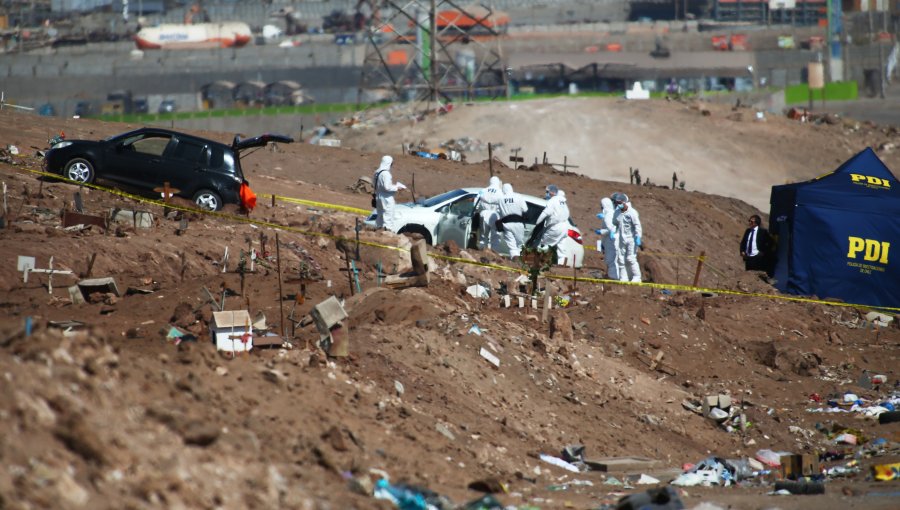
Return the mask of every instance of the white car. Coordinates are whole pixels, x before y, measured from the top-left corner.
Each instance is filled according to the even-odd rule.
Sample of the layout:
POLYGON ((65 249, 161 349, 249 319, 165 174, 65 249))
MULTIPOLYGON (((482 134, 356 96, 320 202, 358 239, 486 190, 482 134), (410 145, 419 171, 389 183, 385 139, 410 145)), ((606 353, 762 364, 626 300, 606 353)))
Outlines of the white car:
MULTIPOLYGON (((464 188, 451 191, 413 203, 398 203, 395 207, 395 233, 417 233, 422 235, 429 245, 442 244, 452 240, 459 246, 465 248, 474 248, 477 244, 477 221, 473 229, 476 199, 482 188, 464 188)), ((570 220, 567 236, 557 246, 558 265, 570 267, 582 267, 584 256, 584 250, 581 232, 570 220)), ((525 240, 529 239, 535 227, 535 222, 545 207, 547 200, 524 194, 520 194, 529 206, 525 215, 525 240)), ((378 211, 373 210, 364 223, 374 228, 378 211)), ((507 247, 501 241, 500 254, 508 254, 507 247)))

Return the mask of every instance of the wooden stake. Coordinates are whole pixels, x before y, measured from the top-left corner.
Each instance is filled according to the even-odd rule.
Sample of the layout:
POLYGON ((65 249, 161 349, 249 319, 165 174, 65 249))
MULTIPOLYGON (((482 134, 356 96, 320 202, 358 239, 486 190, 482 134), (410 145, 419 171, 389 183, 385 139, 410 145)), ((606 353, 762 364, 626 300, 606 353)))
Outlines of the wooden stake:
POLYGON ((250 269, 249 270, 251 273, 254 272, 255 267, 254 266, 254 254, 255 256, 254 250, 252 246, 252 240, 248 240, 248 257, 250 265, 250 269))
POLYGON ((564 155, 564 164, 563 162, 564 173, 568 173, 567 167, 568 169, 567 160, 567 156, 564 155))
POLYGON ((245 296, 245 262, 243 263, 239 263, 239 268, 238 266, 240 278, 240 292, 241 296, 245 296))
POLYGON ((492 145, 489 141, 488 146, 489 166, 490 176, 492 177, 494 176, 493 169, 492 145))
POLYGON ((97 254, 93 253, 90 257, 87 264, 87 269, 85 274, 85 278, 90 278, 91 274, 92 274, 92 270, 97 254))
POLYGON ((274 208, 276 204, 276 195, 273 193, 271 196, 271 207, 273 207, 274 208))
POLYGON ((284 319, 284 309, 283 305, 282 282, 282 273, 280 253, 280 244, 278 232, 276 232, 276 253, 278 276, 278 287, 279 295, 278 297, 280 310, 281 328, 281 335, 283 338, 285 334, 284 319))
POLYGON ((693 282, 693 287, 697 287, 699 283, 700 276, 703 265, 703 262, 705 258, 705 251, 701 251, 699 258, 698 256, 698 261, 696 270, 693 282))
POLYGON ((353 276, 351 267, 349 254, 345 251, 344 253, 345 257, 345 263, 348 276, 348 282, 350 289, 350 295, 353 296, 354 294, 353 276))
POLYGON ((183 282, 185 273, 186 271, 186 255, 184 251, 183 250, 180 254, 181 264, 180 277, 180 281, 183 282))

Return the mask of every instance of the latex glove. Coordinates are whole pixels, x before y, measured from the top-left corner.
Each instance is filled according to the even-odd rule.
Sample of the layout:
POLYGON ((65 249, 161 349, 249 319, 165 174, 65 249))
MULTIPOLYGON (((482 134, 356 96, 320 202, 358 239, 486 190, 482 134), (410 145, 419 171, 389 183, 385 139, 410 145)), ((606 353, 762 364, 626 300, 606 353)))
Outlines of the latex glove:
POLYGON ((596 234, 601 236, 604 235, 604 230, 606 229, 595 229, 595 232, 596 234))
POLYGON ((597 218, 603 220, 605 216, 604 213, 598 213, 596 216, 597 218))
POLYGON ((602 228, 601 229, 597 229, 596 232, 599 235, 605 235, 609 234, 610 231, 608 229, 602 228))
POLYGON ((398 182, 396 185, 399 190, 404 190, 408 188, 403 184, 398 182))
POLYGON ((615 240, 617 235, 615 230, 614 230, 610 232, 610 238, 614 240, 615 240))
POLYGON ((641 247, 642 243, 641 238, 639 235, 635 240, 635 244, 637 247, 641 247))

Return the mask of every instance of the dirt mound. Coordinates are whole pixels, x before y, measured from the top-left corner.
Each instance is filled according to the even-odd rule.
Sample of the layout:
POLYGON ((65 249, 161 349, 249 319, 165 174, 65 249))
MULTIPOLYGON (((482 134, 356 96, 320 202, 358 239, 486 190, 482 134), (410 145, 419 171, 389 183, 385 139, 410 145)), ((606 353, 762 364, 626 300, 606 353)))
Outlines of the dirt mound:
MULTIPOLYGON (((464 292, 467 286, 482 282, 495 291, 515 273, 434 257, 429 287, 386 291, 378 282, 409 265, 405 237, 363 230, 357 267, 361 293, 351 297, 346 255, 355 253, 356 214, 323 208, 322 202, 367 208, 369 197, 346 188, 372 171, 380 154, 295 144, 248 158, 245 169, 256 192, 306 200, 262 200, 249 219, 190 215, 186 231, 178 217, 160 217, 152 228, 62 229, 59 213, 72 205, 75 186, 38 179, 24 170, 38 165, 28 154, 0 167, 11 210, 10 228, 0 230, 0 305, 1 391, 0 492, 7 507, 120 508, 384 508, 371 494, 374 482, 383 477, 429 489, 459 504, 483 496, 467 488, 473 482, 498 479, 509 491, 495 496, 506 505, 591 508, 617 500, 622 490, 600 472, 569 473, 540 460, 540 454, 559 456, 566 445, 584 444, 588 458, 638 456, 658 461, 645 471, 667 482, 682 464, 710 456, 747 457, 762 449, 816 452, 845 449, 823 430, 849 426, 869 437, 892 437, 890 427, 844 415, 806 412, 821 405, 809 397, 838 398, 847 390, 872 401, 885 395, 885 388, 856 386, 863 369, 895 381, 900 329, 865 327, 858 310, 729 294, 569 281, 569 270, 541 284, 568 307, 552 310, 545 324, 542 309, 499 307, 499 298, 475 299, 464 292), (250 355, 224 356, 213 349, 206 324, 214 301, 264 316, 273 333, 296 334, 292 347, 254 349, 250 355), (329 360, 316 346, 319 332, 299 320, 316 304, 334 295, 344 300, 349 315, 350 357, 329 360), (753 426, 732 433, 684 405, 718 393, 731 395, 753 426), (113 277, 120 292, 94 302, 73 303, 67 290, 79 276, 113 277), (37 266, 73 271, 52 276, 32 272, 26 284, 13 263, 18 255, 35 256, 37 266), (261 254, 253 271, 238 271, 240 256, 253 248, 261 254), (195 333, 196 341, 169 338, 172 320, 195 333), (222 265, 226 245, 232 257, 222 265)), ((708 255, 700 283, 713 289, 773 293, 769 285, 744 269, 736 248, 751 206, 732 198, 593 180, 580 175, 553 173, 589 243, 600 196, 628 192, 645 225, 647 246, 639 258, 653 262, 653 280, 685 284, 693 280, 700 252, 708 255)), ((489 166, 398 156, 395 165, 399 180, 415 184, 419 196, 488 182, 489 166)), ((26 147, 58 129, 98 137, 126 130, 122 125, 21 116, 2 111, 0 137, 26 147)), ((690 489, 685 501, 753 506, 771 487, 754 483, 739 489, 690 489)), ((161 208, 103 192, 82 190, 86 214, 105 215, 112 208, 141 208, 160 216, 161 208)), ((520 191, 538 194, 548 182, 548 173, 494 168, 520 191)), ((805 496, 822 508, 846 508, 847 499, 829 488, 824 496, 805 496)), ((580 277, 599 275, 603 262, 590 250, 580 277)), ((859 476, 839 484, 862 496, 872 488, 859 476)), ((896 450, 860 461, 863 468, 897 460, 896 450)), ((461 249, 460 259, 503 262, 494 256, 461 249)), ((866 506, 890 509, 890 498, 866 497, 866 506)), ((782 508, 801 508, 813 502, 781 499, 782 508)))
POLYGON ((492 143, 494 157, 504 162, 514 155, 524 158, 523 166, 532 171, 548 160, 561 170, 563 162, 577 166, 570 170, 597 180, 629 182, 629 169, 638 169, 643 180, 671 188, 673 172, 689 189, 740 199, 768 212, 770 187, 812 178, 830 171, 867 145, 876 149, 889 167, 900 168, 900 137, 896 128, 885 128, 850 120, 833 123, 809 124, 766 113, 760 118, 752 107, 693 101, 631 101, 613 98, 558 98, 509 103, 505 102, 461 104, 445 115, 429 115, 419 122, 398 122, 367 129, 357 123, 352 130, 339 131, 343 145, 368 152, 396 152, 396 148, 413 142, 437 148, 445 141, 463 138, 476 141, 465 154, 469 163, 488 159, 487 143, 492 143))

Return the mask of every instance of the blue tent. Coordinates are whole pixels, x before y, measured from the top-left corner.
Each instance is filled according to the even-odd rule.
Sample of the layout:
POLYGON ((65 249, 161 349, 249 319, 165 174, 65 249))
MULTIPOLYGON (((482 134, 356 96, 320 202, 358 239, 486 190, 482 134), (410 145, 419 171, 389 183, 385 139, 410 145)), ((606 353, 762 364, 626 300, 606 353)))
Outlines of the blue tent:
POLYGON ((837 298, 850 303, 887 307, 900 307, 900 183, 870 147, 847 161, 834 171, 809 181, 773 187, 770 200, 770 233, 777 238, 776 262, 774 273, 777 288, 782 292, 801 295, 815 295, 821 298, 837 298))

